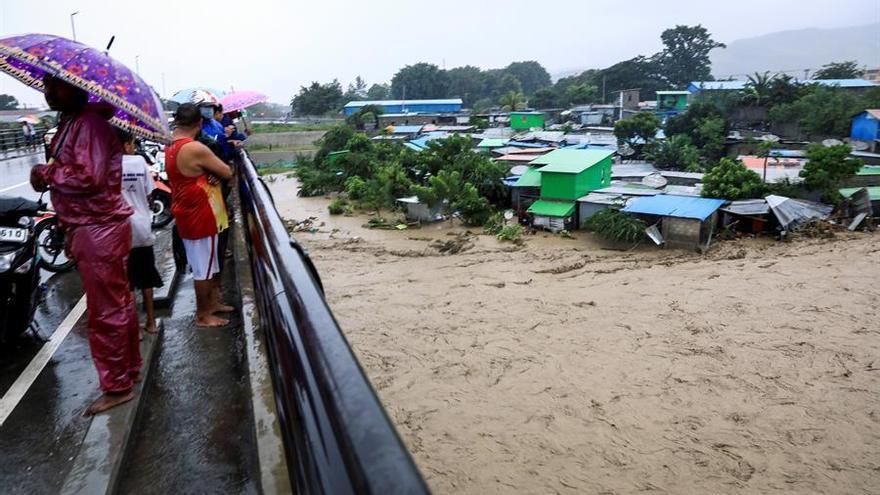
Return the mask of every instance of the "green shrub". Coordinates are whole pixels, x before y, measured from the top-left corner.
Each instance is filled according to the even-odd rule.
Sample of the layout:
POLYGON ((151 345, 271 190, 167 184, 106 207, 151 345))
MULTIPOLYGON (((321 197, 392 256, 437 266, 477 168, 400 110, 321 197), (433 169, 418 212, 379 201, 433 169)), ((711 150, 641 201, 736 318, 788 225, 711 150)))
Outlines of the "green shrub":
POLYGON ((349 204, 345 199, 341 198, 336 198, 329 204, 328 208, 330 215, 340 215, 351 211, 351 208, 349 204))
POLYGON ((496 212, 488 218, 484 225, 483 233, 490 235, 498 235, 501 231, 505 224, 505 220, 502 212, 496 212))
POLYGON ((623 213, 616 209, 608 208, 597 213, 590 217, 584 224, 586 230, 590 231, 607 240, 636 244, 644 239, 646 226, 645 222, 635 217, 623 213))
POLYGON ((497 235, 497 238, 502 241, 507 241, 516 243, 521 242, 521 238, 524 232, 523 226, 517 224, 502 227, 497 235))
POLYGON ((345 182, 345 191, 349 199, 356 201, 362 200, 365 196, 367 191, 367 183, 359 176, 351 176, 345 182))
POLYGON ((741 162, 726 158, 722 158, 717 165, 712 168, 705 174, 702 192, 703 197, 733 200, 755 198, 762 198, 766 191, 766 187, 760 175, 744 166, 741 162))

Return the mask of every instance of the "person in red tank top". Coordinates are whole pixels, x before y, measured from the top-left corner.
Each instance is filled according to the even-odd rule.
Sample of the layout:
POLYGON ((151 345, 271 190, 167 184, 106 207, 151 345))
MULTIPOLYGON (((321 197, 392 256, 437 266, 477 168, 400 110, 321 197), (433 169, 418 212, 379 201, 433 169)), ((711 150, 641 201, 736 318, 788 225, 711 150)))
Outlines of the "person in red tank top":
POLYGON ((216 327, 228 324, 228 320, 218 317, 215 313, 232 311, 233 308, 222 304, 214 295, 219 292, 219 285, 214 275, 219 272, 218 253, 218 226, 226 225, 227 215, 218 180, 232 178, 232 169, 214 155, 208 147, 195 140, 201 130, 201 113, 194 104, 182 104, 175 112, 173 143, 165 149, 165 165, 172 191, 172 212, 187 255, 187 260, 192 272, 196 294, 196 325, 202 327, 216 327))

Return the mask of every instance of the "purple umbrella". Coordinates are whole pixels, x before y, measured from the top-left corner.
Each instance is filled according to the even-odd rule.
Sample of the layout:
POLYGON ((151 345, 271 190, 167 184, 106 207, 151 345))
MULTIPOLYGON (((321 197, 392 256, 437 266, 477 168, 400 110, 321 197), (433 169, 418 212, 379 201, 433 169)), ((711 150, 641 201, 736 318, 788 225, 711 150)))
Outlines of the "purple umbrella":
POLYGON ((269 98, 265 95, 254 91, 237 91, 226 95, 221 98, 220 102, 223 106, 224 112, 229 113, 229 112, 238 111, 257 104, 268 102, 269 98))
POLYGON ((116 111, 110 122, 114 125, 139 136, 166 143, 171 136, 161 101, 155 92, 138 75, 103 52, 74 41, 57 36, 41 34, 29 34, 0 39, 0 69, 39 91, 43 91, 43 76, 49 74, 88 92, 92 102, 103 101, 112 105, 116 111))

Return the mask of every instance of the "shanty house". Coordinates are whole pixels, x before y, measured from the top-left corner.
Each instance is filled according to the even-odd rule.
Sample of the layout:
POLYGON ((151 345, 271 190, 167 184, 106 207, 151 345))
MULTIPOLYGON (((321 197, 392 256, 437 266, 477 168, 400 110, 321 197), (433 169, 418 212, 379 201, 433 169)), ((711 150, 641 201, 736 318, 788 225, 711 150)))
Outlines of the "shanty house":
POLYGON ((613 152, 609 150, 558 149, 537 158, 530 163, 534 166, 540 166, 540 201, 534 203, 527 211, 533 215, 533 223, 553 231, 570 228, 576 224, 574 216, 576 208, 576 200, 590 192, 611 185, 611 157, 613 152))
POLYGON ((543 128, 545 123, 545 116, 543 112, 510 112, 510 127, 515 130, 526 130, 534 128, 543 128))
POLYGON ((880 141, 880 109, 868 109, 855 116, 852 121, 851 133, 850 138, 854 140, 862 141, 868 143, 870 151, 875 151, 880 141))
POLYGON ((516 183, 511 186, 512 196, 512 203, 519 216, 524 216, 528 208, 540 197, 541 175, 537 168, 530 168, 520 176, 516 183))
POLYGON ((688 99, 691 93, 687 91, 657 91, 657 105, 656 112, 663 114, 676 114, 685 111, 688 105, 688 99))
POLYGON ((667 247, 700 250, 704 250, 708 247, 717 219, 717 211, 725 202, 724 200, 706 198, 678 196, 661 194, 654 196, 648 196, 637 198, 620 211, 628 213, 642 215, 655 219, 659 218, 664 243, 667 247))

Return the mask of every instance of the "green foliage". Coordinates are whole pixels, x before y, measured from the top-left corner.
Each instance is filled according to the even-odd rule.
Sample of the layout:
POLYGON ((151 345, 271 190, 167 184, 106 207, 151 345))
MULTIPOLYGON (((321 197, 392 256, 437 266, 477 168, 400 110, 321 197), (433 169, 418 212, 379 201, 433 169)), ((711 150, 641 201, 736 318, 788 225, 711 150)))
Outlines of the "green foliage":
POLYGON ((360 176, 352 176, 345 180, 344 187, 345 191, 349 199, 356 201, 362 200, 366 196, 367 190, 367 184, 360 176))
POLYGON ((658 117, 652 113, 642 112, 635 115, 629 118, 616 122, 614 126, 614 134, 618 140, 623 142, 636 149, 641 149, 644 145, 649 144, 653 141, 660 126, 660 121, 658 117))
POLYGON ((845 61, 843 62, 833 62, 822 66, 822 68, 815 73, 813 79, 849 79, 861 77, 861 72, 856 61, 845 61))
POLYGON ((709 160, 714 160, 720 158, 724 154, 727 131, 727 121, 721 117, 713 117, 702 120, 695 131, 694 138, 695 142, 699 145, 702 152, 702 156, 709 160))
POLYGON ((547 71, 541 64, 535 61, 523 61, 519 62, 513 62, 503 69, 504 72, 516 78, 521 85, 521 91, 527 95, 534 94, 538 89, 546 87, 552 83, 550 74, 547 71))
POLYGON ((370 123, 377 127, 379 123, 378 116, 384 113, 383 107, 376 105, 365 105, 356 112, 346 117, 346 124, 359 130, 363 130, 366 123, 370 123))
POLYGON ((694 103, 683 113, 667 120, 665 131, 667 136, 682 135, 688 136, 691 142, 699 151, 701 156, 708 161, 718 160, 724 153, 724 147, 729 125, 727 121, 723 116, 723 112, 715 102, 707 101, 699 101, 694 103))
POLYGON ((657 168, 665 170, 675 170, 700 171, 699 150, 692 144, 690 139, 687 135, 679 134, 667 138, 654 143, 646 150, 646 158, 652 162, 657 168))
POLYGON ((661 39, 664 45, 664 50, 654 57, 660 66, 660 72, 670 85, 678 87, 686 87, 690 81, 711 80, 711 64, 709 56, 710 51, 716 48, 725 48, 725 44, 714 41, 708 31, 701 25, 692 26, 678 25, 674 28, 666 29, 661 35, 661 39))
POLYGON ((318 151, 315 155, 315 162, 323 162, 327 155, 331 152, 343 150, 349 141, 354 135, 355 131, 351 126, 340 124, 333 127, 325 133, 323 137, 316 142, 319 147, 318 151))
POLYGON ((393 77, 391 83, 391 93, 394 98, 420 99, 443 98, 447 96, 449 81, 447 73, 434 64, 422 63, 408 65, 399 70, 393 77))
POLYGON ((331 215, 340 215, 350 211, 351 208, 349 202, 342 198, 335 198, 328 206, 328 210, 331 215))
POLYGON ((566 88, 564 95, 566 106, 593 103, 598 102, 600 98, 599 91, 595 85, 587 84, 575 84, 566 88))
POLYGON ((342 88, 340 83, 335 78, 332 82, 325 84, 321 84, 315 81, 308 87, 302 86, 298 94, 291 100, 291 109, 295 115, 323 115, 332 112, 338 112, 344 104, 342 88))
POLYGON ((15 97, 11 95, 5 94, 0 94, 0 110, 13 110, 18 108, 19 103, 15 97))
POLYGON ((502 111, 507 111, 507 112, 519 110, 526 108, 528 103, 523 93, 512 90, 509 91, 500 98, 498 103, 501 107, 502 111))
POLYGON ((374 175, 368 180, 367 180, 362 202, 365 206, 377 210, 394 207, 396 198, 408 195, 412 184, 401 164, 397 162, 392 162, 378 166, 374 175))
POLYGON ((269 133, 292 132, 319 131, 326 131, 332 129, 338 123, 330 122, 324 122, 326 123, 303 124, 281 123, 270 123, 266 124, 260 123, 251 124, 250 128, 254 134, 269 133))
POLYGON ((616 209, 611 208, 607 208, 596 213, 587 219, 584 225, 585 229, 592 232, 605 239, 617 242, 636 244, 643 240, 645 236, 644 232, 646 227, 645 222, 635 217, 626 214, 616 209))
POLYGON ((723 158, 704 176, 703 183, 702 196, 705 197, 732 200, 756 198, 763 197, 766 191, 766 187, 760 175, 744 166, 741 162, 727 158, 723 158))
POLYGON ((841 198, 838 191, 841 181, 854 175, 863 165, 862 161, 849 156, 851 149, 846 145, 826 147, 819 145, 813 145, 808 148, 807 155, 808 161, 799 174, 808 190, 821 192, 824 200, 836 202, 841 198))
POLYGON ((513 224, 501 228, 497 235, 497 239, 503 241, 518 243, 522 242, 521 239, 524 233, 524 230, 522 226, 518 224, 513 224))
POLYGON ((531 97, 530 102, 532 107, 538 109, 558 108, 564 104, 560 103, 560 98, 552 88, 542 88, 535 92, 535 94, 531 97))
POLYGON ((495 235, 499 234, 505 225, 505 221, 504 217, 503 212, 495 212, 484 222, 483 229, 483 233, 490 235, 495 235))
POLYGON ((812 87, 807 94, 790 103, 778 105, 770 109, 768 115, 773 124, 782 124, 792 122, 799 124, 801 131, 810 136, 832 136, 843 137, 849 134, 852 115, 864 109, 865 98, 860 98, 847 91, 824 87, 812 87))
POLYGON ((390 86, 387 84, 373 84, 367 91, 366 95, 368 100, 384 100, 390 98, 390 86))
POLYGON ((350 83, 343 97, 343 103, 346 103, 350 101, 354 101, 365 100, 367 97, 367 85, 360 75, 357 75, 354 82, 350 83))

